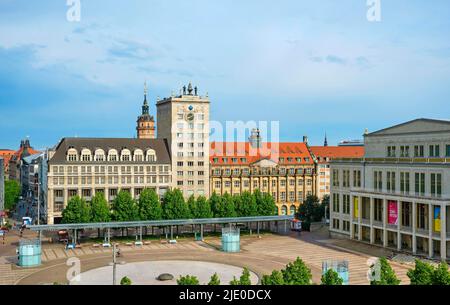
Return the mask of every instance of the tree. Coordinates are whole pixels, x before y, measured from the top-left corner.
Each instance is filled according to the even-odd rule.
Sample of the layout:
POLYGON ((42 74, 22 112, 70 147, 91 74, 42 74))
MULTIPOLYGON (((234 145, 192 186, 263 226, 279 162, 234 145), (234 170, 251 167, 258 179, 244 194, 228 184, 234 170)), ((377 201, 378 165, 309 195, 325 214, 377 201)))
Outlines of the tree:
POLYGON ((210 205, 207 200, 204 196, 200 196, 197 198, 196 205, 196 213, 193 217, 197 218, 198 219, 212 218, 213 216, 210 205))
POLYGON ((271 195, 267 193, 262 194, 259 190, 256 190, 254 195, 255 195, 256 202, 257 206, 257 215, 260 216, 273 216, 277 214, 277 207, 275 201, 271 195))
POLYGON ((250 193, 251 192, 246 191, 239 195, 235 195, 233 198, 235 207, 236 215, 239 217, 246 217, 257 216, 258 214, 258 209, 255 196, 250 193))
POLYGON ((227 193, 226 193, 222 196, 223 206, 223 213, 220 217, 228 218, 233 217, 237 217, 233 199, 231 195, 227 193))
POLYGON ((297 258, 293 263, 289 263, 284 270, 281 271, 283 275, 284 282, 288 285, 311 285, 312 276, 311 271, 301 259, 297 258))
POLYGON ((67 207, 63 210, 62 215, 62 223, 86 223, 90 222, 90 211, 89 207, 84 199, 83 199, 78 196, 73 196, 69 201, 67 207))
POLYGON ((184 276, 179 276, 181 277, 177 280, 177 284, 180 285, 199 285, 199 281, 197 277, 188 275, 184 276))
POLYGON ((220 281, 219 277, 217 273, 214 273, 211 277, 210 281, 209 281, 208 285, 220 285, 220 281))
POLYGON ((300 205, 298 209, 297 218, 304 222, 304 228, 307 229, 312 222, 316 222, 321 221, 324 215, 324 209, 319 200, 317 196, 313 195, 309 195, 303 204, 300 205))
POLYGON ((248 268, 245 267, 243 270, 242 274, 240 278, 240 285, 251 285, 250 273, 248 269, 248 268))
POLYGON ((283 275, 281 271, 274 270, 271 275, 264 275, 261 281, 261 284, 264 285, 282 285, 286 284, 284 282, 283 275))
POLYGON ((162 206, 164 219, 172 220, 175 219, 186 219, 191 218, 189 207, 185 201, 182 192, 178 189, 170 190, 166 192, 163 198, 163 202, 162 206))
POLYGON ((113 219, 120 222, 127 221, 134 221, 139 220, 139 212, 137 206, 136 201, 132 198, 130 193, 126 191, 120 191, 114 200, 112 206, 113 213, 112 214, 113 219))
POLYGON ((450 285, 450 274, 448 268, 448 266, 446 262, 441 262, 438 266, 433 272, 432 277, 432 284, 435 285, 450 285))
POLYGON ((91 215, 90 217, 90 221, 95 223, 104 222, 109 222, 111 219, 111 214, 109 206, 107 201, 102 191, 95 194, 95 195, 92 199, 90 206, 90 211, 91 215))
POLYGON ((20 192, 21 194, 21 189, 20 185, 17 181, 13 180, 5 180, 4 183, 4 204, 5 210, 12 210, 16 207, 15 206, 19 200, 20 192))
POLYGON ((328 286, 332 285, 336 286, 337 285, 341 285, 343 284, 343 280, 336 271, 332 269, 328 269, 328 271, 324 274, 322 275, 321 280, 321 284, 324 285, 328 285, 328 286))
POLYGON ((432 285, 432 279, 434 270, 433 266, 428 263, 424 262, 420 260, 416 259, 415 263, 415 267, 414 269, 410 269, 407 273, 407 275, 410 279, 411 285, 432 285))
POLYGON ((399 285, 400 281, 397 277, 394 271, 390 265, 386 258, 383 257, 378 260, 380 274, 378 279, 376 275, 377 270, 375 268, 376 265, 371 266, 372 274, 372 278, 375 278, 371 281, 371 285, 399 285))
POLYGON ((191 195, 188 200, 187 203, 190 213, 190 214, 192 218, 196 218, 197 210, 197 202, 194 195, 191 195))
POLYGON ((224 207, 223 202, 221 196, 217 195, 214 191, 213 193, 209 199, 209 204, 211 208, 212 214, 213 212, 213 217, 220 218, 225 213, 224 211, 224 207))
POLYGON ((139 216, 140 220, 162 220, 163 213, 159 198, 155 190, 145 188, 141 193, 138 202, 138 206, 139 216))
POLYGON ((120 282, 120 285, 132 285, 132 283, 131 279, 126 276, 122 278, 120 282))

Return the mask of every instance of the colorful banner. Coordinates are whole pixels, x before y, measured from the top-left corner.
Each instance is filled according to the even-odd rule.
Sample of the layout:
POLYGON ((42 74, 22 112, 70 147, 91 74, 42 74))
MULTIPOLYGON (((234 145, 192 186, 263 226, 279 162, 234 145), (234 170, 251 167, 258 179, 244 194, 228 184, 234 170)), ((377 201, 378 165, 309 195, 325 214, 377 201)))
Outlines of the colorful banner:
POLYGON ((358 197, 354 197, 354 218, 359 218, 359 208, 358 197))
POLYGON ((397 201, 388 201, 388 223, 392 225, 398 225, 398 205, 397 201))
POLYGON ((441 208, 439 207, 434 207, 434 231, 436 232, 440 232, 441 230, 441 208))

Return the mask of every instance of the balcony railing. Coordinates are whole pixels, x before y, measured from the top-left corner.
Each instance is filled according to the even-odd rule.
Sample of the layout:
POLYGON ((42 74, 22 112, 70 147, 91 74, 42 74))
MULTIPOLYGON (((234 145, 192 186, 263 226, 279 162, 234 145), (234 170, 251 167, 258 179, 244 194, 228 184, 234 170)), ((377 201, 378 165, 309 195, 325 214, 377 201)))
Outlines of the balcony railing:
POLYGON ((401 226, 401 231, 412 232, 412 227, 410 226, 401 226))
POLYGON ((362 218, 361 223, 367 225, 371 224, 370 223, 370 220, 368 219, 362 218))
POLYGON ((429 229, 421 228, 416 228, 416 234, 425 235, 429 235, 429 229))
POLYGON ((398 229, 398 225, 394 224, 388 224, 385 226, 389 229, 393 229, 397 230, 398 229))

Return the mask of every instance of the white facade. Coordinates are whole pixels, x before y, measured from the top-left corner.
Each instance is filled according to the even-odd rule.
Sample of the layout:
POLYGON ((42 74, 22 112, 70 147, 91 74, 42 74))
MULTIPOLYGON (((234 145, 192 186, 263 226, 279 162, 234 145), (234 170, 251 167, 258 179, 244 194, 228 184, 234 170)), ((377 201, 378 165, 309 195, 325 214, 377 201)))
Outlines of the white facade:
POLYGON ((209 114, 210 101, 208 97, 202 97, 192 93, 191 84, 187 94, 185 91, 182 95, 166 98, 157 102, 157 131, 159 139, 167 139, 171 151, 172 169, 172 186, 181 190, 186 198, 193 196, 204 196, 209 197, 209 114))
POLYGON ((330 230, 335 233, 344 234, 354 239, 415 254, 445 259, 449 258, 450 243, 450 121, 420 119, 365 135, 365 157, 361 159, 344 159, 331 161, 331 167, 330 230))

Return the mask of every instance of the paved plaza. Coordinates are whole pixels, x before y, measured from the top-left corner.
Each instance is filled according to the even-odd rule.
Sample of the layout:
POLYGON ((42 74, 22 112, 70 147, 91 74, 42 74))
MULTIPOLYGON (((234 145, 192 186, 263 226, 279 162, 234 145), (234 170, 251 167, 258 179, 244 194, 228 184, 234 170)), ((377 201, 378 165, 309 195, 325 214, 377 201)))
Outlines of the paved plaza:
MULTIPOLYGON (((158 241, 154 241, 141 247, 120 245, 121 255, 120 259, 134 267, 133 263, 161 261, 182 261, 218 263, 238 267, 239 271, 244 267, 248 268, 259 277, 265 274, 269 274, 275 269, 280 270, 300 256, 311 269, 314 283, 320 283, 322 261, 328 260, 348 260, 350 270, 350 284, 361 285, 367 284, 368 259, 373 256, 387 256, 386 250, 371 246, 358 244, 351 241, 330 239, 305 232, 300 236, 294 234, 287 236, 276 235, 248 236, 241 237, 241 253, 225 253, 220 251, 220 238, 207 238, 205 242, 183 241, 173 244, 162 243, 158 241)), ((31 269, 23 269, 11 264, 0 265, 2 275, 0 284, 31 284, 68 283, 66 274, 70 268, 66 264, 68 257, 78 257, 81 262, 81 272, 87 272, 94 269, 101 268, 112 270, 110 265, 113 251, 109 248, 94 247, 86 243, 80 249, 66 250, 59 244, 44 245, 42 256, 42 266, 31 269)), ((392 262, 392 266, 404 285, 409 283, 406 273, 410 266, 392 262)), ((191 274, 195 273, 193 268, 191 274)))
MULTIPOLYGON (((235 277, 239 279, 242 273, 243 268, 235 266, 209 262, 187 261, 180 261, 175 260, 171 261, 153 261, 147 262, 127 263, 123 265, 117 265, 116 277, 117 281, 126 276, 131 279, 133 284, 142 285, 177 285, 176 281, 180 276, 193 275, 199 279, 200 284, 204 285, 208 283, 213 274, 217 273, 223 285, 227 285, 235 277), (171 280, 165 281, 158 281, 158 276, 165 273, 169 273, 175 277, 171 280)), ((106 266, 87 271, 81 274, 79 278, 76 278, 69 283, 73 285, 108 285, 112 284, 113 272, 111 266, 106 266)), ((252 284, 258 284, 259 278, 255 273, 251 272, 250 277, 252 284)))

